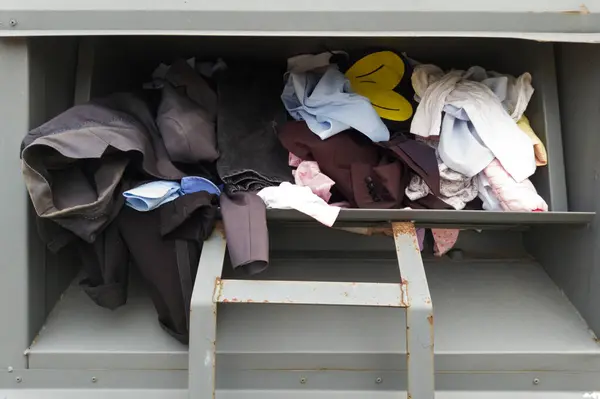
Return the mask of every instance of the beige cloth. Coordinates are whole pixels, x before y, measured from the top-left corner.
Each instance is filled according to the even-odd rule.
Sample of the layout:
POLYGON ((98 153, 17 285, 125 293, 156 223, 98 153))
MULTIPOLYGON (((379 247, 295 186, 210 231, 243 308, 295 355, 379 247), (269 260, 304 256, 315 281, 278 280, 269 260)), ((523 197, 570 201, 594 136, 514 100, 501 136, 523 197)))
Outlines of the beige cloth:
POLYGON ((534 153, 536 161, 536 166, 543 166, 547 165, 547 152, 545 146, 539 138, 535 133, 531 127, 528 118, 523 114, 516 124, 530 138, 533 143, 534 149, 534 153))

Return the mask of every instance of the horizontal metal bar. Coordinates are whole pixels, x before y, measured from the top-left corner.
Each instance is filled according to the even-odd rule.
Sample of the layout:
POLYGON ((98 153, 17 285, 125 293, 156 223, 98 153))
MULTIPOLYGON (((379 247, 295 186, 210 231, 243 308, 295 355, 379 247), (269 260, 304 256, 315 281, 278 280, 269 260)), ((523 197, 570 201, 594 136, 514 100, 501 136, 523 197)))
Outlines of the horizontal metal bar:
MULTIPOLYGON (((456 210, 437 210, 369 209, 342 209, 336 221, 335 227, 368 223, 387 222, 412 222, 418 226, 432 226, 441 225, 459 227, 487 228, 495 226, 503 226, 507 228, 513 228, 520 225, 550 225, 554 224, 567 225, 584 225, 590 223, 595 218, 595 212, 507 212, 456 210)), ((282 210, 275 209, 267 211, 268 220, 279 221, 311 221, 310 217, 294 210, 282 210)))
POLYGON ((287 304, 345 305, 352 306, 393 307, 406 307, 403 284, 374 283, 340 282, 290 281, 262 281, 240 280, 224 280, 218 279, 213 301, 221 303, 254 303, 287 304))

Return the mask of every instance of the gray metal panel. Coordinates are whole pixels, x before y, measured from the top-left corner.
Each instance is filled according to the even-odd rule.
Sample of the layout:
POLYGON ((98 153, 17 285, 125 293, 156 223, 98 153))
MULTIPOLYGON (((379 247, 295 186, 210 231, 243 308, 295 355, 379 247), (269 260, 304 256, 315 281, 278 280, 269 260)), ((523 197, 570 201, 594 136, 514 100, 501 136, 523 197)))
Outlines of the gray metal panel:
POLYGON ((315 2, 300 2, 289 0, 274 0, 255 2, 240 0, 215 1, 160 2, 104 0, 88 0, 83 7, 80 1, 72 0, 49 3, 43 0, 12 0, 3 2, 0 14, 0 32, 4 35, 154 34, 183 34, 292 35, 296 34, 347 35, 441 35, 526 37, 546 40, 558 37, 562 40, 598 40, 600 29, 600 3, 595 0, 583 4, 577 0, 562 0, 549 3, 544 0, 529 1, 487 2, 468 0, 449 2, 442 0, 432 0, 425 2, 400 2, 388 0, 376 0, 368 2, 331 0, 315 2))
MULTIPOLYGON (((3 254, 0 261, 0 339, 0 368, 5 369, 9 366, 24 368, 26 361, 23 352, 30 342, 31 336, 30 311, 39 306, 43 316, 43 293, 34 297, 30 289, 39 288, 43 290, 43 271, 40 267, 30 271, 30 260, 28 230, 28 201, 21 177, 19 151, 22 136, 28 131, 30 114, 29 71, 29 55, 25 39, 0 39, 0 74, 2 81, 0 92, 0 118, 2 130, 0 134, 0 178, 3 182, 3 191, 0 197, 0 218, 4 227, 0 236, 0 253, 3 254), (28 284, 32 272, 39 273, 34 284, 28 284)), ((37 266, 41 267, 42 263, 38 261, 37 266)))
MULTIPOLYGON (((411 221, 419 225, 433 226, 438 225, 446 225, 459 226, 463 225, 474 226, 495 226, 557 224, 586 224, 594 220, 595 212, 498 212, 476 211, 414 210, 385 210, 363 209, 342 209, 335 225, 347 223, 373 223, 390 221, 394 222, 411 221)), ((274 209, 267 212, 268 219, 280 221, 311 221, 311 217, 294 210, 278 210, 274 209)))
MULTIPOLYGON (((599 130, 600 122, 600 113, 598 109, 600 102, 600 76, 597 71, 600 66, 600 45, 561 44, 556 46, 559 96, 563 136, 569 205, 573 211, 597 211, 600 207, 600 185, 598 179, 600 140, 599 130)), ((531 252, 546 269, 559 287, 563 290, 596 333, 600 334, 600 252, 600 225, 596 217, 591 225, 586 227, 566 229, 552 228, 535 229, 526 236, 531 252)))
MULTIPOLYGON (((131 390, 122 389, 100 390, 89 389, 85 390, 70 390, 66 389, 58 390, 20 389, 0 391, 0 394, 12 399, 103 399, 107 397, 114 399, 144 398, 149 399, 181 399, 188 398, 187 390, 153 390, 149 389, 131 390)), ((242 390, 221 390, 216 393, 217 399, 360 399, 368 398, 379 399, 396 399, 400 397, 398 392, 384 391, 372 391, 368 390, 353 392, 342 390, 338 391, 328 390, 274 390, 270 391, 262 389, 250 390, 240 389, 242 390)), ((436 399, 580 399, 584 398, 585 391, 567 392, 551 392, 541 389, 537 392, 523 391, 507 391, 479 390, 471 391, 465 390, 441 391, 436 393, 436 399)), ((447 375, 449 378, 462 376, 447 375)))
POLYGON ((179 343, 159 327, 155 309, 141 286, 135 283, 130 287, 127 305, 113 311, 101 308, 94 304, 81 289, 75 281, 69 288, 50 315, 44 327, 28 351, 29 367, 35 369, 151 369, 169 370, 188 369, 188 352, 187 347, 179 343))
MULTIPOLYGON (((492 370, 503 371, 528 369, 561 370, 600 370, 600 348, 574 308, 562 294, 539 265, 523 261, 455 262, 426 262, 426 270, 434 305, 436 369, 440 371, 492 370)), ((400 316, 402 310, 382 308, 324 307, 290 305, 220 304, 219 309, 217 351, 219 355, 217 364, 225 368, 315 369, 324 368, 365 369, 378 368, 405 369, 403 362, 405 324, 400 316)), ((363 268, 394 270, 394 259, 366 265, 361 260, 338 262, 338 273, 352 274, 363 268)), ((305 259, 304 268, 306 275, 317 273, 327 264, 322 260, 305 259)))

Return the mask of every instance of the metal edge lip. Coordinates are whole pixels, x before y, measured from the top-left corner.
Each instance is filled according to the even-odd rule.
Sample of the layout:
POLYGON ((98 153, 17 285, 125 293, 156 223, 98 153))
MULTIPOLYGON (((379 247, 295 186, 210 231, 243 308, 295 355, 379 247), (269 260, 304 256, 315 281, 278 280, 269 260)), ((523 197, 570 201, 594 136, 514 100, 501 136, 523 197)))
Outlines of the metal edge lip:
MULTIPOLYGON (((589 223, 595 218, 596 212, 508 212, 474 211, 430 210, 407 210, 397 209, 385 210, 363 209, 342 209, 335 223, 350 222, 377 222, 410 221, 417 223, 445 223, 497 225, 514 225, 563 224, 584 225, 589 223)), ((294 210, 268 209, 266 219, 276 221, 309 221, 313 218, 294 210)))

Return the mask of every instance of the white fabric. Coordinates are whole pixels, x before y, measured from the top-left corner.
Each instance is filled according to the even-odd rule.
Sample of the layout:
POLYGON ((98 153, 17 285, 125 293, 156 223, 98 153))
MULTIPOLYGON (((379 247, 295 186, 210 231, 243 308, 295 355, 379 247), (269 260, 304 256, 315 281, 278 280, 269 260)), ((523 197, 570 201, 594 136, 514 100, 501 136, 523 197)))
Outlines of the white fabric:
POLYGON ((343 51, 333 51, 331 52, 325 52, 318 54, 303 54, 291 57, 287 59, 287 71, 295 73, 302 73, 329 66, 331 57, 336 54, 343 54, 347 56, 349 55, 343 51))
POLYGON ((333 226, 339 214, 341 208, 329 205, 322 199, 313 193, 309 187, 304 187, 285 182, 279 186, 273 187, 268 187, 261 190, 257 194, 264 202, 268 209, 295 209, 303 213, 312 217, 321 223, 329 227, 333 226))
POLYGON ((511 176, 518 182, 525 180, 535 172, 535 158, 531 140, 517 127, 516 122, 526 107, 533 92, 530 74, 525 74, 517 79, 504 75, 493 73, 491 79, 486 71, 479 67, 474 67, 466 71, 452 71, 446 74, 435 65, 417 65, 413 71, 412 82, 419 103, 411 125, 411 133, 425 137, 441 134, 439 150, 443 162, 451 168, 469 177, 475 176, 496 157, 511 176))

